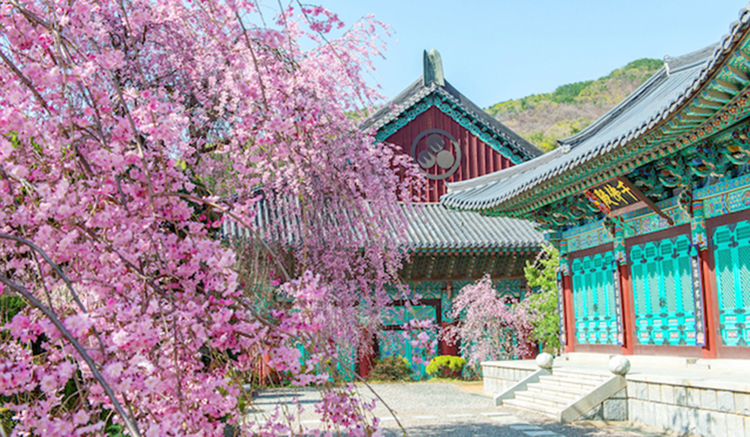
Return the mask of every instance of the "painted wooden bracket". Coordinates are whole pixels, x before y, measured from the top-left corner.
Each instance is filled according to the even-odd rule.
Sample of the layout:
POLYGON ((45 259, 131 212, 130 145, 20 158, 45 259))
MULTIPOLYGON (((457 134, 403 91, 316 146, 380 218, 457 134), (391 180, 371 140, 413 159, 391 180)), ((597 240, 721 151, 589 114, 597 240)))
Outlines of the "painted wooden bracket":
POLYGON ((647 196, 630 181, 627 177, 623 176, 618 176, 618 179, 629 188, 632 192, 652 210, 658 215, 666 220, 671 227, 675 224, 672 218, 665 213, 647 196))

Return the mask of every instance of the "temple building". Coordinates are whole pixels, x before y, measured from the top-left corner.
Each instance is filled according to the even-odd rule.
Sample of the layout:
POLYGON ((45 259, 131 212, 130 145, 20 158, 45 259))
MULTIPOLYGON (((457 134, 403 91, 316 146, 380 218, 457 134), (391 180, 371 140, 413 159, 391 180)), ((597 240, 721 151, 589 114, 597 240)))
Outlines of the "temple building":
POLYGON ((477 212, 487 216, 521 218, 539 223, 562 254, 558 281, 561 328, 565 351, 714 358, 750 358, 750 134, 750 60, 749 11, 745 10, 720 43, 679 57, 665 59, 664 66, 633 93, 582 132, 560 141, 559 148, 513 167, 448 185, 449 192, 440 201, 451 209, 477 212))
MULTIPOLYGON (((398 145, 415 160, 428 182, 421 192, 411 191, 423 201, 408 212, 408 246, 410 261, 400 273, 415 295, 417 305, 405 307, 405 302, 395 295, 393 303, 383 318, 384 330, 377 337, 376 354, 380 356, 401 355, 410 356, 410 344, 400 334, 402 327, 412 318, 432 320, 439 327, 453 322, 450 312, 452 298, 465 285, 489 273, 499 295, 520 298, 527 289, 523 271, 526 261, 534 258, 539 251, 543 237, 530 222, 513 218, 496 219, 473 213, 468 214, 449 210, 436 202, 447 192, 446 183, 458 182, 512 168, 539 156, 542 152, 481 109, 445 80, 440 54, 434 49, 423 55, 423 75, 362 124, 362 129, 374 129, 377 141, 398 145)), ((441 342, 436 351, 437 355, 458 353, 457 347, 441 342)), ((364 375, 369 370, 360 364, 360 373, 364 375)))
MULTIPOLYGON (((396 144, 417 163, 428 181, 424 186, 413 187, 412 194, 422 200, 405 208, 408 227, 405 249, 409 251, 409 261, 398 274, 411 290, 406 298, 394 288, 392 305, 386 309, 382 319, 383 329, 372 338, 374 354, 361 355, 352 364, 361 376, 367 376, 376 358, 398 355, 409 358, 412 354, 410 342, 403 335, 404 326, 415 320, 430 320, 437 328, 454 322, 450 312, 453 297, 464 286, 489 274, 500 296, 522 297, 527 288, 522 268, 538 254, 544 237, 531 222, 512 218, 494 219, 479 214, 451 211, 438 203, 439 196, 446 192, 446 182, 458 182, 515 166, 541 155, 540 151, 478 107, 445 80, 439 53, 435 50, 424 53, 424 75, 363 123, 362 129, 371 129, 379 142, 396 144)), ((269 205, 264 201, 259 204, 259 212, 253 218, 254 225, 272 244, 292 245, 299 234, 296 220, 285 219, 286 214, 277 210, 282 205, 269 205)), ((247 230, 228 220, 222 227, 225 238, 247 238, 247 230)), ((427 360, 437 355, 455 355, 460 352, 457 346, 438 341, 435 352, 427 360)), ((424 365, 412 366, 417 374, 424 374, 424 365)), ((437 329, 430 329, 428 333, 435 341, 438 336, 437 329)))

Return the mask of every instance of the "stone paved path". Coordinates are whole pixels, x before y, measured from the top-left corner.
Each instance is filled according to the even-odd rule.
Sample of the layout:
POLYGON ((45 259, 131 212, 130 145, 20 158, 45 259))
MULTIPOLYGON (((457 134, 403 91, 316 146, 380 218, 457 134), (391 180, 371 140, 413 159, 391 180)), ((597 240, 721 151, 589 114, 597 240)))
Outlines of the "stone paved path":
MULTIPOLYGON (((481 385, 423 382, 400 384, 374 384, 373 388, 394 411, 399 421, 410 437, 432 436, 481 437, 625 437, 661 435, 623 428, 597 427, 587 424, 562 425, 547 417, 492 405, 492 399, 481 392, 481 385)), ((302 407, 308 407, 298 419, 297 423, 306 429, 320 428, 321 423, 311 407, 319 397, 317 391, 306 389, 282 389, 262 392, 256 399, 255 407, 259 414, 269 414, 278 406, 290 406, 293 398, 297 397, 302 407)), ((393 437, 404 435, 393 415, 380 402, 373 414, 381 420, 384 436, 393 437)), ((364 399, 372 399, 373 395, 365 386, 357 385, 364 399)))

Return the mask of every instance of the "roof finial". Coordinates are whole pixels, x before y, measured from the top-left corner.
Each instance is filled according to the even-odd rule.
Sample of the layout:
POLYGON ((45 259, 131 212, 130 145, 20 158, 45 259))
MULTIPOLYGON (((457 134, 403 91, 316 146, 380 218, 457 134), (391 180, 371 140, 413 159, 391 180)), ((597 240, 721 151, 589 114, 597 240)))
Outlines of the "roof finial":
POLYGON ((666 71, 666 75, 669 76, 670 74, 670 68, 668 63, 670 60, 670 59, 669 55, 665 55, 664 58, 664 67, 666 71))
POLYGON ((445 86, 445 82, 442 64, 441 57, 438 51, 433 49, 428 52, 427 50, 424 51, 423 60, 423 84, 428 87, 433 81, 436 85, 445 86))

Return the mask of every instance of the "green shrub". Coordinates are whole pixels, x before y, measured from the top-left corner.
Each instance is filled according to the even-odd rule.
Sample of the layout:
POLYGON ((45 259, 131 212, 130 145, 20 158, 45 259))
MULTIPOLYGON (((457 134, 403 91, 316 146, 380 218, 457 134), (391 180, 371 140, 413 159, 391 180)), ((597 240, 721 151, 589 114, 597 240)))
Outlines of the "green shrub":
POLYGON ((404 381, 411 380, 412 370, 407 360, 400 356, 389 356, 376 361, 375 365, 370 374, 370 379, 380 381, 404 381))
POLYGON ((437 374, 442 377, 459 377, 461 374, 466 361, 464 358, 456 356, 444 355, 433 358, 430 363, 426 368, 426 373, 429 375, 433 375, 437 374))
POLYGON ((531 322, 534 327, 531 339, 542 344, 543 350, 548 351, 554 355, 561 349, 562 345, 560 341, 559 322, 556 279, 558 266, 560 265, 560 255, 558 250, 551 245, 547 245, 540 256, 532 263, 527 261, 524 271, 529 287, 541 289, 527 297, 521 304, 528 307, 534 316, 531 322))
POLYGON ((14 316, 26 307, 26 303, 24 299, 18 296, 12 294, 13 292, 9 290, 4 294, 0 295, 0 325, 10 322, 14 316))

